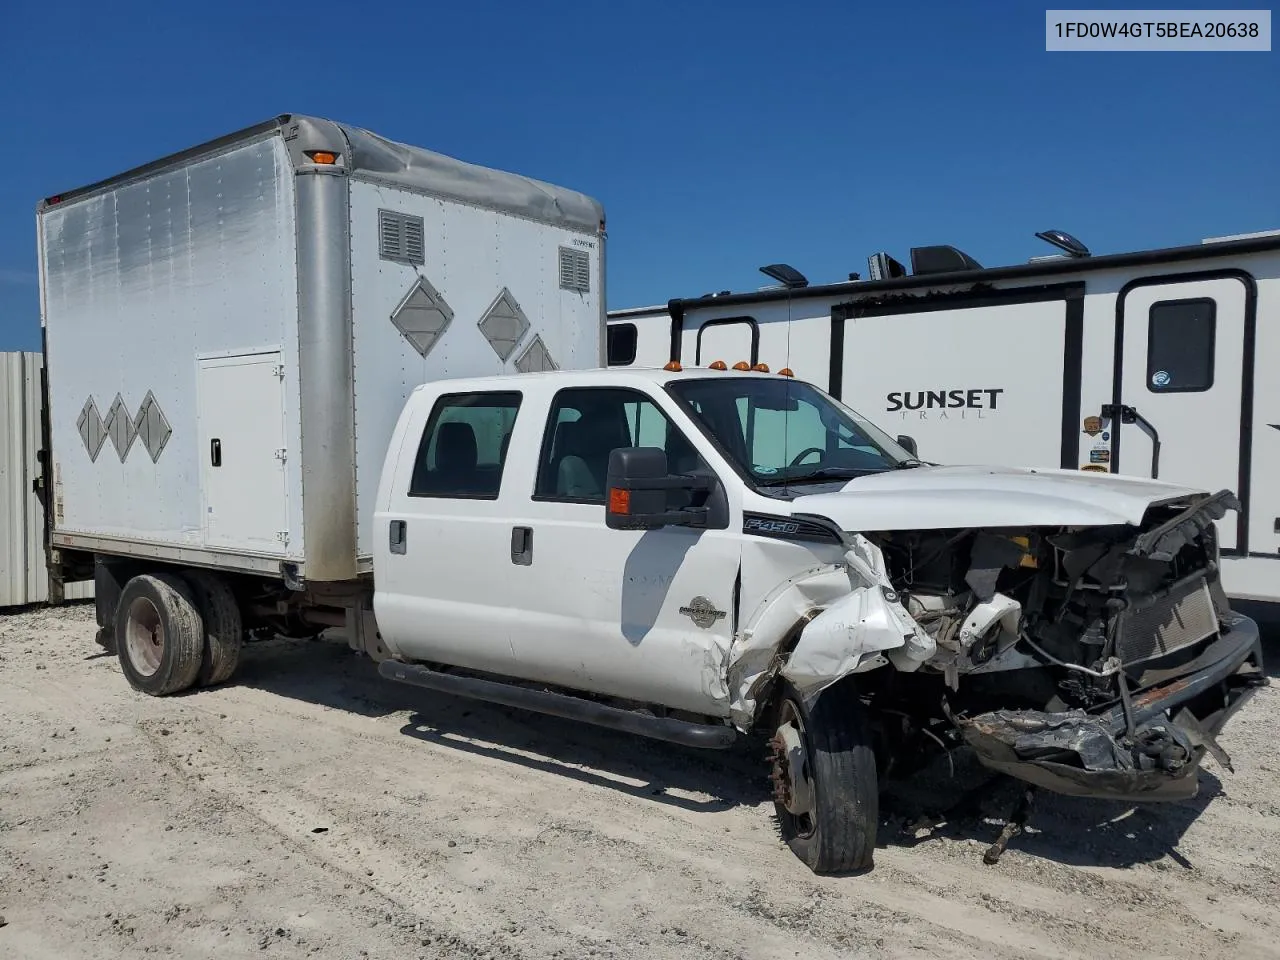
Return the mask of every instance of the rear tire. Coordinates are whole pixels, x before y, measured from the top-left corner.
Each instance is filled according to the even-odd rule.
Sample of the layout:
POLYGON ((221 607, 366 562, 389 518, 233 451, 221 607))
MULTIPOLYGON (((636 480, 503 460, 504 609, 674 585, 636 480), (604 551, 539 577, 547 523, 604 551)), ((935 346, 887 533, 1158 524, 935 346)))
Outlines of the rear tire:
POLYGON ((203 571, 188 571, 183 578, 190 586, 203 620, 204 632, 202 660, 197 681, 200 686, 211 686, 224 682, 232 677, 239 664, 243 638, 243 622, 236 598, 228 584, 217 575, 203 571))
POLYGON ((124 586, 116 610, 114 633, 122 670, 130 683, 135 689, 153 696, 169 695, 189 688, 196 681, 201 665, 204 631, 203 622, 189 587, 178 577, 165 573, 135 576, 124 586))
POLYGON ((809 708, 790 684, 782 684, 777 715, 779 724, 799 722, 809 800, 806 811, 796 814, 775 798, 775 807, 783 837, 793 852, 817 874, 852 872, 872 868, 878 827, 878 783, 876 759, 865 709, 857 696, 851 680, 844 680, 826 689, 809 708))

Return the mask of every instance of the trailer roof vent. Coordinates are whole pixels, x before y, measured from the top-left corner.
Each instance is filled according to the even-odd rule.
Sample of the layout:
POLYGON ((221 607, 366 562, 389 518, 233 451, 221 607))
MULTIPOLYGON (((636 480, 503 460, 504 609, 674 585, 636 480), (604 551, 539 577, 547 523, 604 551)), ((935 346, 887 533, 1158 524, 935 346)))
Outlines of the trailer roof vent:
POLYGON ((1064 231, 1058 230, 1048 230, 1035 233, 1036 237, 1045 241, 1060 249, 1070 258, 1085 258, 1091 255, 1089 249, 1077 239, 1064 231))
POLYGON ((590 292, 590 256, 585 250, 579 250, 561 246, 559 250, 559 289, 585 294, 590 292))
POLYGON ((794 268, 787 264, 773 264, 759 268, 760 272, 779 282, 785 289, 797 289, 806 287, 810 284, 806 277, 794 268))
POLYGON ((101 416, 91 396, 84 405, 77 421, 77 428, 91 461, 95 461, 106 439, 106 430, 101 416))
POLYGON ((545 372, 559 369, 558 365, 551 356, 540 335, 535 338, 515 362, 516 369, 522 373, 545 372))
POLYGON ((953 246, 947 245, 936 245, 911 248, 910 253, 913 275, 944 273, 983 269, 981 264, 968 255, 953 246))
POLYGON ((379 213, 379 257, 384 260, 422 266, 425 260, 424 223, 423 218, 383 209, 379 213))
MULTIPOLYGON (((886 253, 880 252, 868 257, 868 276, 871 281, 887 280, 906 276, 906 269, 902 264, 886 253)), ((851 274, 850 279, 856 279, 856 275, 851 274)))
POLYGON ((482 316, 478 324, 482 334, 500 359, 505 362, 511 355, 530 327, 529 321, 518 303, 508 289, 504 287, 482 316))
POLYGON ((418 277, 408 292, 391 314, 390 319, 393 324, 421 356, 426 356, 451 322, 454 316, 453 311, 438 291, 423 277, 418 277))

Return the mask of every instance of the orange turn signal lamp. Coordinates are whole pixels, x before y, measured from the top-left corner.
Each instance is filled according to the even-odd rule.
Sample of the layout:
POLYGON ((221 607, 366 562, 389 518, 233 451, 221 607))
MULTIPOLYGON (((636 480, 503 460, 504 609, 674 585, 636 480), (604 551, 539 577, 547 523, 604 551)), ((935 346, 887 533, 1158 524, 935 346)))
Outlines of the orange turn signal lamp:
POLYGON ((334 152, 321 150, 303 151, 311 162, 320 165, 332 165, 336 164, 337 156, 334 152))
POLYGON ((718 360, 713 362, 709 365, 709 369, 719 371, 726 371, 728 368, 724 361, 718 360))
POLYGON ((673 360, 667 363, 663 368, 664 371, 669 372, 682 372, 682 366, 679 361, 673 360))
POLYGON ((627 515, 630 511, 630 491, 625 489, 611 488, 609 492, 609 512, 615 514, 627 515))

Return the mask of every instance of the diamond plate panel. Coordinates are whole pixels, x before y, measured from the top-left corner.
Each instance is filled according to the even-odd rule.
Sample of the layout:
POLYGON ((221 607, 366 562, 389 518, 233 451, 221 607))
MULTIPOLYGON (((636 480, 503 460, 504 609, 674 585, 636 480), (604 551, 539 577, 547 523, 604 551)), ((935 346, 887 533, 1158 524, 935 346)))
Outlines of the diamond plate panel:
POLYGON ((172 433, 172 429, 153 394, 149 391, 144 399, 135 419, 134 426, 137 435, 153 461, 157 461, 172 433))
POLYGON ((540 335, 534 339, 515 362, 516 369, 522 373, 542 372, 557 370, 558 366, 547 349, 540 335))
POLYGON ((107 434, 117 451, 120 461, 124 462, 137 434, 133 418, 130 414, 120 394, 118 394, 110 408, 104 425, 107 434))
POLYGON ((77 421, 77 427, 91 460, 95 461, 106 439, 106 430, 101 416, 91 396, 84 405, 77 421))
POLYGON ((453 320, 453 310, 439 293, 425 278, 420 277, 392 313, 390 318, 393 324, 421 356, 426 356, 453 320))
POLYGON ((478 324, 482 334, 502 361, 506 362, 530 327, 530 323, 519 304, 509 290, 505 286, 483 315, 478 324))

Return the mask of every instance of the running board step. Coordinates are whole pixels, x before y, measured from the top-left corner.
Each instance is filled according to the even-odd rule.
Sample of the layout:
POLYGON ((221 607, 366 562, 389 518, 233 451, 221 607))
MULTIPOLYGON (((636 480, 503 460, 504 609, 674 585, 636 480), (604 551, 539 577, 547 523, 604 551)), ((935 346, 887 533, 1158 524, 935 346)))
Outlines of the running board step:
POLYGON ((737 741, 737 730, 725 725, 702 724, 670 718, 650 716, 568 695, 473 677, 442 673, 419 665, 386 660, 379 665, 379 673, 385 678, 437 691, 550 715, 687 746, 710 749, 727 749, 737 741))

